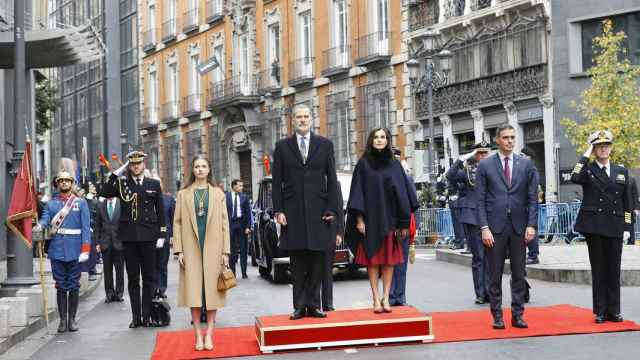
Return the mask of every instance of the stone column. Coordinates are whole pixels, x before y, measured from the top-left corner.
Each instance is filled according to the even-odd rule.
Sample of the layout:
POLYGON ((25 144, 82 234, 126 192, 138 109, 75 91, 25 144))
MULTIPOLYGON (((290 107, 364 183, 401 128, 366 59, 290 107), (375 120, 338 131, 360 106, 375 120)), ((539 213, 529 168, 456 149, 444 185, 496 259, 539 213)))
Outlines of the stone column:
MULTIPOLYGON (((456 137, 452 134, 452 124, 450 116, 446 115, 441 115, 440 118, 443 128, 443 138, 446 144, 447 139, 449 140, 449 144, 451 148, 451 158, 456 159, 459 155, 458 142, 456 137)), ((445 152, 444 156, 445 158, 445 163, 448 165, 450 162, 449 155, 445 152)))
POLYGON ((483 138, 484 126, 484 120, 482 111, 479 109, 477 109, 470 112, 472 117, 474 121, 474 142, 476 143, 481 142, 483 138))
POLYGON ((516 143, 514 149, 515 153, 520 153, 524 145, 524 135, 523 130, 518 121, 517 112, 517 108, 513 102, 504 103, 504 107, 507 113, 508 120, 508 124, 512 126, 516 129, 516 143))
POLYGON ((545 160, 545 173, 546 187, 545 192, 547 201, 557 201, 558 183, 557 173, 558 174, 556 154, 555 129, 554 108, 553 109, 554 100, 551 94, 546 94, 538 98, 543 107, 544 144, 545 160))

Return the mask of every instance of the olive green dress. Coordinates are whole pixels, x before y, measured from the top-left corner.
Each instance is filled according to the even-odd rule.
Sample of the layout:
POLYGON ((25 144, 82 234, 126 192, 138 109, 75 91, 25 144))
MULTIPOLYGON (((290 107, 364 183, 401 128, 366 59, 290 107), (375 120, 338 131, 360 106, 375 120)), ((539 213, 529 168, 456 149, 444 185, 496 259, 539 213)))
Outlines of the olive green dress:
MULTIPOLYGON (((194 203, 197 222, 198 236, 201 253, 204 260, 204 245, 205 241, 206 227, 208 211, 209 195, 208 188, 203 189, 195 189, 194 196, 194 203), (199 208, 199 200, 202 200, 204 206, 203 209, 204 211, 200 213, 198 212, 199 208)), ((206 273, 203 273, 202 295, 202 303, 203 309, 206 309, 205 298, 205 293, 204 276, 206 276, 206 273)), ((204 265, 203 267, 203 272, 204 272, 204 265)))

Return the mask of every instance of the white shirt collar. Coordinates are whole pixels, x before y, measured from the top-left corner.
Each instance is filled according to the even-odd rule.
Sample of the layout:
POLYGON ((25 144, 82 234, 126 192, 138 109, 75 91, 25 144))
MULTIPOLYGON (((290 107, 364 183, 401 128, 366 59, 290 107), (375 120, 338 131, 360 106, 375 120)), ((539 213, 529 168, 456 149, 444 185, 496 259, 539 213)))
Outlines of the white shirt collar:
POLYGON ((606 161, 608 162, 604 164, 601 163, 597 160, 595 160, 596 164, 601 168, 604 166, 606 166, 609 170, 610 168, 610 161, 606 161))
POLYGON ((304 136, 296 132, 296 137, 298 144, 303 136, 305 138, 305 142, 308 143, 310 138, 310 132, 305 135, 304 136))
POLYGON ((501 162, 504 163, 504 159, 508 157, 510 162, 511 164, 513 160, 513 153, 507 156, 502 154, 503 153, 498 152, 501 162))

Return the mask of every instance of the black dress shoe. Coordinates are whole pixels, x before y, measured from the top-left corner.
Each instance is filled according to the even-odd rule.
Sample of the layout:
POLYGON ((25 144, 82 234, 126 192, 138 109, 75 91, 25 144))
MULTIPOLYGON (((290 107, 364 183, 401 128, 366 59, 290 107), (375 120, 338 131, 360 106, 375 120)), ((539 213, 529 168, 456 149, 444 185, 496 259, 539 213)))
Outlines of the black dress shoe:
POLYGON ((116 296, 115 301, 118 302, 124 302, 124 298, 121 296, 116 296))
POLYGON ((620 322, 624 321, 624 320, 621 314, 616 314, 618 315, 608 315, 606 316, 606 320, 612 322, 620 322))
POLYGON ((242 274, 242 278, 245 279, 249 278, 248 277, 248 275, 246 274, 242 274))
POLYGON ((290 320, 295 320, 300 319, 305 317, 306 313, 305 309, 298 309, 294 311, 290 317, 290 320))
POLYGON ((129 323, 129 328, 134 329, 132 328, 137 328, 142 326, 142 322, 139 320, 132 320, 130 324, 129 323))
POLYGON ((153 323, 151 319, 152 318, 146 318, 144 319, 143 320, 143 324, 141 324, 145 327, 153 327, 153 323))
POLYGON ((308 308, 307 310, 307 314, 305 314, 309 317, 320 318, 325 318, 327 317, 326 313, 314 308, 308 308))
POLYGON ((477 297, 475 300, 475 304, 481 305, 486 303, 487 302, 485 298, 483 297, 477 297))
POLYGON ((521 318, 523 317, 512 317, 511 322, 512 326, 516 328, 522 328, 520 329, 528 328, 528 324, 521 318))
POLYGON ((529 258, 526 260, 526 264, 529 265, 538 264, 540 263, 538 258, 529 258))
POLYGON ((603 315, 596 315, 594 320, 596 324, 603 324, 605 321, 605 316, 603 315))
POLYGON ((493 326, 492 324, 493 329, 505 329, 505 325, 502 317, 494 317, 493 326))
POLYGON ((323 307, 323 309, 322 309, 324 312, 335 311, 335 308, 333 307, 323 307))

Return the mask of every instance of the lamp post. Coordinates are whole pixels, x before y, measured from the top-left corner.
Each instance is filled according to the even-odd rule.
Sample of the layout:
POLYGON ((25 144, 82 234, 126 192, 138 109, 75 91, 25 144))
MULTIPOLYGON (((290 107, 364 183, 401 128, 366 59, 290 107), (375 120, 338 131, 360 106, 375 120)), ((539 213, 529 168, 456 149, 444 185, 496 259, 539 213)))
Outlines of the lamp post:
MULTIPOLYGON (((420 63, 415 57, 410 59, 407 63, 412 94, 414 98, 419 93, 427 91, 427 108, 429 120, 429 149, 426 161, 423 161, 423 173, 428 174, 429 185, 434 191, 437 167, 435 165, 436 159, 434 145, 435 144, 434 135, 433 98, 433 92, 448 83, 448 75, 451 68, 451 60, 452 56, 449 50, 444 50, 437 52, 436 43, 437 35, 434 33, 426 33, 422 38, 422 49, 421 53, 425 54, 424 74, 420 75, 420 63), (440 62, 439 71, 435 70, 434 57, 440 62)), ((415 105, 413 111, 414 119, 416 116, 415 105)))

